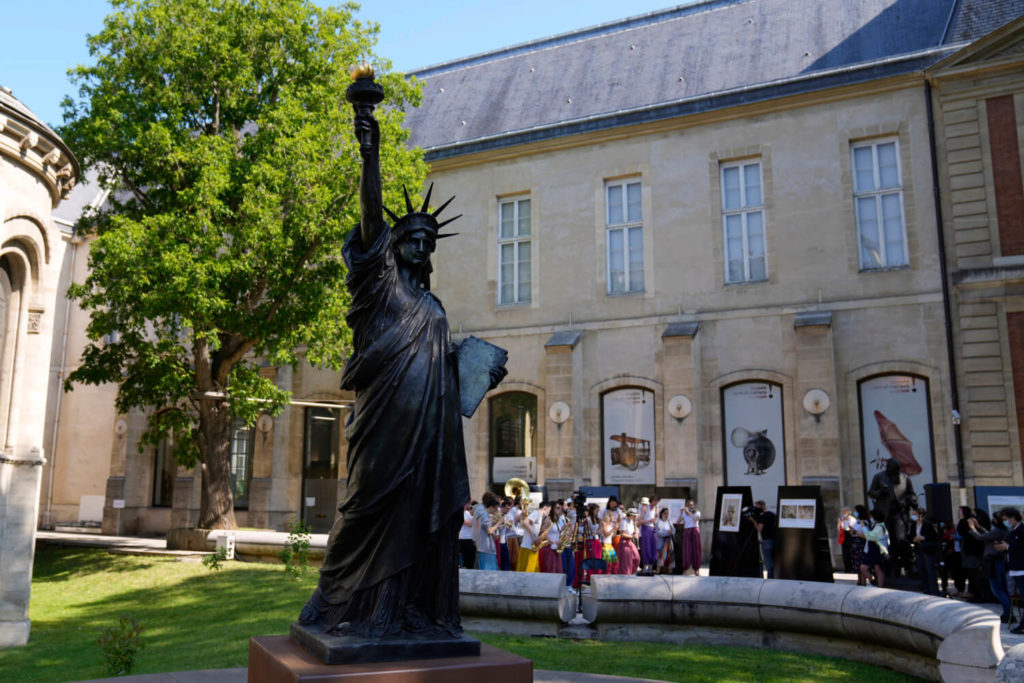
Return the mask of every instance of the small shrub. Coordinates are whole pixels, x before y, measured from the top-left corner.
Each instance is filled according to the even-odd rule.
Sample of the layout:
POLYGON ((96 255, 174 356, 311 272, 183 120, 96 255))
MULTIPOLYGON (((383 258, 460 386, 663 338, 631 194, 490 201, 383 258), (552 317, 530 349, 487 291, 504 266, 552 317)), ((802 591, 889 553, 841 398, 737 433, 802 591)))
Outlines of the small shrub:
POLYGON ((278 554, 287 575, 296 579, 300 579, 302 575, 309 567, 309 551, 311 536, 311 532, 307 524, 302 520, 294 518, 289 525, 289 534, 286 545, 278 554))
POLYGON ((219 570, 222 568, 221 564, 227 560, 227 552, 225 547, 218 547, 214 553, 204 556, 202 560, 202 564, 212 570, 219 570))
POLYGON ((136 656, 143 650, 144 644, 141 639, 142 626, 137 620, 126 615, 121 617, 117 625, 108 627, 102 630, 98 642, 103 657, 110 675, 115 676, 129 673, 134 665, 136 656))

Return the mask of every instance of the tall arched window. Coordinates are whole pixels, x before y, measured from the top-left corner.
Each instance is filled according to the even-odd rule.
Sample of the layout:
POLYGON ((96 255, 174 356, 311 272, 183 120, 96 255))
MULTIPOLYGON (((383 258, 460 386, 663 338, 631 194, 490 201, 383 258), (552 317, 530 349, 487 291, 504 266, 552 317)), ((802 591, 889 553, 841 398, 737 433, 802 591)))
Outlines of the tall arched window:
POLYGON ((489 436, 492 473, 492 482, 501 483, 513 476, 525 479, 528 483, 536 483, 536 446, 537 400, 536 396, 523 392, 508 392, 492 397, 489 402, 490 422, 489 436))
POLYGON ((916 494, 923 495, 923 485, 935 482, 931 422, 931 412, 928 380, 920 376, 908 374, 882 374, 861 380, 858 385, 862 450, 863 454, 866 491, 874 476, 885 469, 886 461, 893 457, 900 462, 901 470, 911 478, 916 494))

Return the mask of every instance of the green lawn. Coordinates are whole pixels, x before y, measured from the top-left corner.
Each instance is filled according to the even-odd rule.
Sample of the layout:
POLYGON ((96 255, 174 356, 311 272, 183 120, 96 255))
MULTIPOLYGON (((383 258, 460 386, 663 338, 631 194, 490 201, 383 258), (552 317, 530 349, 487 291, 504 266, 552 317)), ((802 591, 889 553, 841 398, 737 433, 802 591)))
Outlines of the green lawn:
MULTIPOLYGON (((284 634, 315 584, 315 571, 299 581, 287 578, 280 566, 231 562, 221 571, 211 571, 200 564, 153 557, 113 555, 94 549, 59 549, 43 547, 37 552, 30 615, 32 622, 31 641, 26 647, 0 651, 0 680, 9 683, 21 681, 73 681, 107 676, 96 641, 100 631, 127 613, 142 622, 145 647, 132 674, 211 668, 245 667, 250 635, 284 634)), ((535 668, 592 672, 679 681, 906 681, 914 680, 886 670, 848 661, 747 648, 689 646, 685 647, 644 643, 606 643, 483 635, 482 640, 533 659, 535 668)))

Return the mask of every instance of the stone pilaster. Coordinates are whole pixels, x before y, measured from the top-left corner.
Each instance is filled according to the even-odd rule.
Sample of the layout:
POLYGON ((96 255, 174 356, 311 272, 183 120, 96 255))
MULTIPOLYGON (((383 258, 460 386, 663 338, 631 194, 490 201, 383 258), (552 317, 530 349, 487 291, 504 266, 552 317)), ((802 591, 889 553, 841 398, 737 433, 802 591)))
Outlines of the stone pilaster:
POLYGON ((28 613, 35 543, 35 532, 38 510, 42 468, 45 461, 40 450, 34 449, 25 456, 0 454, 0 648, 23 645, 28 642, 30 627, 28 613))
POLYGON ((579 418, 584 402, 581 385, 582 373, 575 365, 581 362, 580 353, 576 348, 583 334, 583 330, 566 330, 555 333, 545 344, 546 358, 545 368, 547 408, 558 402, 565 402, 570 408, 570 418, 561 424, 550 419, 546 413, 537 417, 545 424, 545 452, 542 460, 538 463, 538 482, 550 482, 558 488, 557 494, 567 487, 569 481, 583 480, 589 469, 582 455, 577 453, 577 445, 580 441, 578 431, 582 429, 582 422, 579 418))

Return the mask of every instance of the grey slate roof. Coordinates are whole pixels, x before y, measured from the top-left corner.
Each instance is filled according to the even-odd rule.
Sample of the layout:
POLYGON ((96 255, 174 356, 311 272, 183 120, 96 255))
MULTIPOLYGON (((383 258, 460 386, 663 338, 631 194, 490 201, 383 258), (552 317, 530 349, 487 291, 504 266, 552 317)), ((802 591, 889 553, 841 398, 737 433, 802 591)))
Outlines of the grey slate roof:
POLYGON ((988 34, 1024 13, 1024 0, 959 0, 946 39, 947 44, 974 40, 988 34))
POLYGON ((665 118, 922 69, 952 51, 954 33, 960 41, 982 36, 986 27, 968 19, 989 6, 1000 5, 999 16, 1015 13, 1020 0, 706 0, 445 63, 410 72, 424 82, 423 106, 408 113, 407 126, 412 132, 411 143, 426 148, 429 160, 552 137, 665 118))

